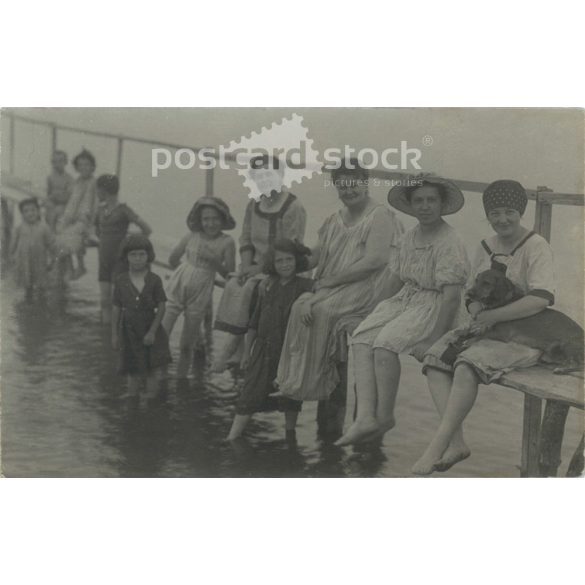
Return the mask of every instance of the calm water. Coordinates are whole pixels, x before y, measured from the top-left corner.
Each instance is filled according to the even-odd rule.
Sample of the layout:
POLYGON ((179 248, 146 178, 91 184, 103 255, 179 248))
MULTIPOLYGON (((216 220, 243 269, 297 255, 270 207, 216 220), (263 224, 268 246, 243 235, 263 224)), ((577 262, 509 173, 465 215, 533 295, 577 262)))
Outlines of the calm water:
MULTIPOLYGON (((355 452, 321 443, 316 436, 316 404, 307 402, 299 419, 297 448, 286 444, 281 414, 260 414, 249 428, 248 439, 233 447, 222 442, 230 427, 234 401, 233 382, 229 376, 208 378, 201 363, 192 379, 182 383, 172 379, 165 384, 160 403, 150 408, 133 409, 124 398, 124 381, 115 374, 115 356, 109 347, 109 332, 99 324, 95 250, 89 252, 89 274, 71 286, 64 304, 50 298, 48 306, 24 304, 8 273, 2 279, 2 471, 8 477, 333 477, 408 477, 410 467, 426 445, 438 421, 417 363, 407 357, 403 362, 403 380, 398 402, 398 425, 385 439, 382 448, 355 452)), ((467 436, 474 455, 442 476, 493 477, 518 477, 523 399, 519 393, 495 387, 483 389, 467 425, 467 436)), ((566 466, 582 432, 582 419, 576 411, 570 411, 561 472, 566 466)), ((180 326, 176 328, 171 342, 176 356, 180 326)))

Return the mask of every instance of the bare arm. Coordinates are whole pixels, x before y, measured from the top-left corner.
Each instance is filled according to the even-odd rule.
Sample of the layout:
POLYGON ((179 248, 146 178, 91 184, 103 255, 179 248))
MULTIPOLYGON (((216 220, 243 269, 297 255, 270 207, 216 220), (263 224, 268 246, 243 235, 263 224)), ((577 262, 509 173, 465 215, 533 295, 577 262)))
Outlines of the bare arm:
POLYGON ((257 329, 249 328, 245 336, 244 341, 243 354, 242 352, 241 365, 242 369, 247 369, 249 363, 251 352, 252 347, 257 335, 257 329))
POLYGON ((184 237, 181 240, 173 250, 169 257, 169 264, 174 270, 179 264, 181 259, 185 252, 186 247, 190 234, 189 234, 184 237))
POLYGON ((222 277, 227 278, 228 274, 234 272, 236 263, 236 257, 235 242, 231 241, 226 248, 224 252, 223 262, 221 270, 218 271, 222 277))
POLYGON ((163 301, 158 303, 155 317, 152 323, 148 333, 154 335, 160 326, 166 310, 166 303, 167 302, 163 301))
POLYGON ((143 219, 138 216, 134 219, 133 223, 139 227, 141 231, 144 236, 148 237, 152 234, 152 230, 148 223, 146 223, 143 219))
POLYGON ((528 317, 537 314, 546 308, 549 304, 549 300, 533 295, 527 295, 505 306, 494 309, 483 311, 478 314, 476 318, 478 323, 493 324, 528 317))

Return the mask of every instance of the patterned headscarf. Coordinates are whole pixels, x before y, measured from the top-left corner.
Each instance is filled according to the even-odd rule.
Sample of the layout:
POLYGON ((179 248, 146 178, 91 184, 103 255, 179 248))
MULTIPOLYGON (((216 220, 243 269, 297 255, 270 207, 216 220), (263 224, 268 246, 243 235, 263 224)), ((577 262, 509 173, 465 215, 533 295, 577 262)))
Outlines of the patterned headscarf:
POLYGON ((527 204, 528 199, 525 190, 519 182, 512 180, 499 180, 490 184, 483 193, 483 204, 486 215, 495 208, 508 208, 517 210, 522 215, 524 214, 527 204))

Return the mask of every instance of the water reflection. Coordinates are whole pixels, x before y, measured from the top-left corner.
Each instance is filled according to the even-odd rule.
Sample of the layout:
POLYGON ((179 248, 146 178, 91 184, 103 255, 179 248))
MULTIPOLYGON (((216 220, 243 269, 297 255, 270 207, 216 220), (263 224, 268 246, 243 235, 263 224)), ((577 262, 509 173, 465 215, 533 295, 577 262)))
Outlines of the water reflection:
MULTIPOLYGON (((317 438, 316 403, 306 403, 299 418, 296 441, 286 437, 281 413, 263 413, 252 419, 246 438, 231 444, 224 441, 230 427, 235 399, 233 378, 206 376, 203 361, 198 362, 193 379, 179 381, 171 379, 163 384, 159 398, 150 404, 128 401, 124 380, 116 373, 117 355, 110 347, 110 331, 98 322, 98 293, 90 257, 89 275, 71 285, 65 297, 49 296, 46 303, 27 304, 4 273, 1 283, 2 351, 2 469, 5 476, 102 477, 390 477, 408 476, 410 467, 428 441, 437 420, 418 365, 404 367, 404 385, 398 398, 398 425, 381 443, 366 444, 354 449, 340 448, 317 438)), ((475 456, 445 474, 452 476, 517 476, 522 414, 521 397, 496 389, 481 393, 468 425, 468 434, 475 456)), ((567 464, 582 434, 583 422, 578 412, 570 411, 563 459, 567 464)), ((171 343, 175 352, 178 333, 171 343)))

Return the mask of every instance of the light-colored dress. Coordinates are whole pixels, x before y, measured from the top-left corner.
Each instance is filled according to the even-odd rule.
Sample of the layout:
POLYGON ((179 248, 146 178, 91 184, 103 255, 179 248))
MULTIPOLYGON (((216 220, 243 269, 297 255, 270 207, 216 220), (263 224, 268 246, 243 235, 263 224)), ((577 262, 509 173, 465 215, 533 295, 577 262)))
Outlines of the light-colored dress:
POLYGON ((420 245, 415 241, 421 229, 418 225, 405 234, 400 250, 399 259, 399 274, 404 286, 396 295, 379 303, 374 310, 355 330, 351 340, 352 344, 366 344, 376 348, 381 348, 397 353, 409 352, 417 343, 424 340, 433 330, 436 324, 443 299, 442 290, 445 285, 465 285, 469 274, 469 261, 463 244, 452 227, 445 222, 432 243, 420 245))
POLYGON ((57 236, 57 243, 60 255, 79 254, 85 251, 84 241, 93 224, 97 206, 96 184, 93 176, 86 179, 80 177, 74 182, 73 191, 62 215, 58 220, 56 228, 57 236))
POLYGON ((215 268, 207 261, 199 257, 199 251, 203 245, 223 260, 230 248, 235 252, 235 243, 232 237, 224 233, 213 239, 206 239, 198 232, 192 232, 183 237, 171 254, 172 265, 183 256, 183 261, 174 271, 166 287, 167 302, 165 314, 163 320, 163 325, 169 336, 179 315, 184 312, 185 320, 183 331, 183 339, 192 343, 196 340, 201 323, 211 302, 216 272, 215 268))
MULTIPOLYGON (((311 297, 314 302, 312 308, 313 322, 309 328, 301 322, 300 314, 306 294, 295 302, 292 309, 280 359, 276 383, 283 394, 296 400, 320 400, 328 398, 339 383, 337 368, 340 323, 355 314, 366 314, 375 306, 379 292, 388 276, 387 267, 384 266, 363 280, 328 289, 321 289, 311 297)), ((316 279, 329 277, 344 271, 364 257, 367 243, 374 221, 384 224, 384 232, 387 236, 389 263, 397 251, 402 228, 394 214, 385 206, 380 204, 374 207, 354 226, 345 225, 340 210, 327 218, 319 231, 320 258, 315 275, 316 279)))
POLYGON ((23 221, 13 232, 11 247, 11 257, 15 264, 15 274, 17 283, 26 288, 34 287, 45 288, 48 284, 48 272, 49 254, 54 253, 54 237, 50 229, 45 222, 40 220, 32 224, 23 221))
MULTIPOLYGON (((460 333, 464 332, 467 325, 472 321, 468 315, 466 320, 459 329, 448 332, 431 347, 425 357, 424 370, 431 367, 451 373, 459 363, 466 363, 472 367, 482 382, 486 384, 496 381, 504 374, 515 369, 533 366, 537 363, 542 351, 515 343, 486 339, 481 339, 471 343, 469 347, 459 354, 453 364, 447 363, 442 359, 450 344, 458 341, 460 333)), ((553 305, 556 286, 552 249, 546 240, 538 234, 534 234, 510 255, 497 254, 493 256, 483 245, 479 245, 474 258, 469 286, 472 286, 477 275, 491 267, 492 258, 498 263, 506 265, 506 276, 526 294, 543 298, 553 305)), ((497 251, 497 235, 485 241, 490 251, 497 251)))

